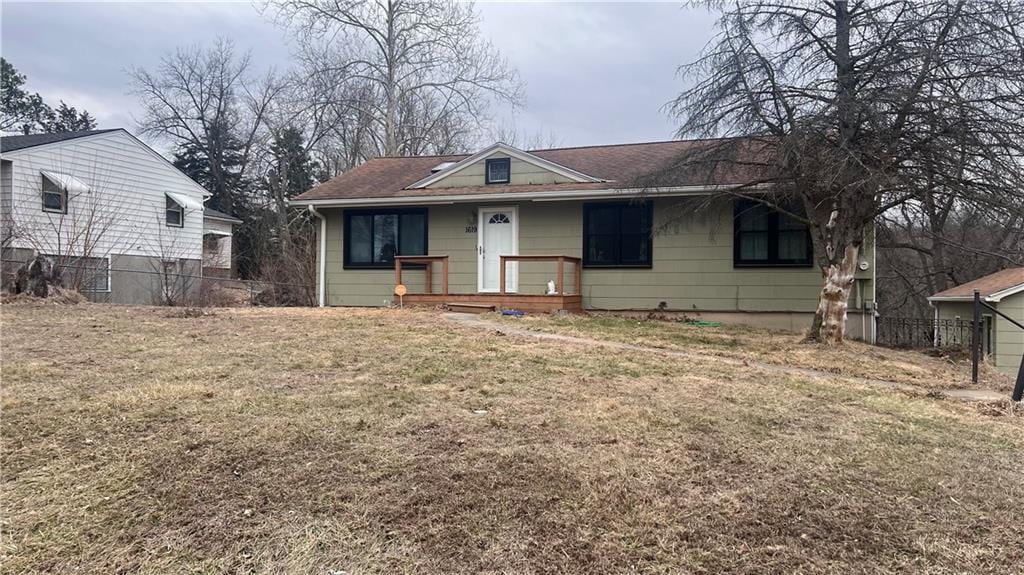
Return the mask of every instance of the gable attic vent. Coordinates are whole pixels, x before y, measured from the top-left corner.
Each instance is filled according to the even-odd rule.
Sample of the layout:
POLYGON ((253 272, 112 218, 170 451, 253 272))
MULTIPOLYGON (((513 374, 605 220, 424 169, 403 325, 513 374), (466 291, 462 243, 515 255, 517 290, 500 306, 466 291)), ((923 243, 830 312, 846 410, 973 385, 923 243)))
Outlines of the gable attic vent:
POLYGON ((431 169, 431 174, 437 173, 450 167, 457 162, 452 162, 443 162, 437 165, 431 169))

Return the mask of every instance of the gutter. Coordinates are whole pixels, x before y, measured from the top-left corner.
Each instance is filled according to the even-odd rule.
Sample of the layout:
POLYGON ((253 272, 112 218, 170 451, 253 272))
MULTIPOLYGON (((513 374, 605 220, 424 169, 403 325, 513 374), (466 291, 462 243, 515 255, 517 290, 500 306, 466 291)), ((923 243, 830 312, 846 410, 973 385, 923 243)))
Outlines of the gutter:
POLYGON ((322 213, 318 211, 314 205, 308 205, 308 209, 311 214, 320 220, 320 230, 318 236, 319 251, 318 262, 318 283, 317 287, 318 307, 325 307, 325 278, 326 256, 326 218, 322 213))
POLYGON ((219 221, 239 225, 244 222, 240 219, 232 217, 224 217, 218 216, 208 215, 204 213, 203 218, 215 221, 219 221))
MULTIPOLYGON (((957 302, 968 303, 973 302, 973 296, 936 296, 925 298, 930 303, 957 302)), ((980 300, 990 303, 998 303, 999 299, 995 299, 991 296, 982 296, 980 300)))

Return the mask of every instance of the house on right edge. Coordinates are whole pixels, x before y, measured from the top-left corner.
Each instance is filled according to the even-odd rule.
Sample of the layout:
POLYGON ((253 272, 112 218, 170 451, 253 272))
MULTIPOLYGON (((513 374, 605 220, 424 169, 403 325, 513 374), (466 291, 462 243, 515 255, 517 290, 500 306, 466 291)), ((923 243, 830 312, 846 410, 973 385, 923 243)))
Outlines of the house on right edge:
MULTIPOLYGON (((800 331, 810 325, 822 283, 821 271, 814 266, 810 236, 806 226, 764 206, 740 200, 707 203, 710 194, 745 183, 741 176, 702 177, 682 174, 642 188, 636 184, 644 175, 662 170, 698 141, 661 142, 523 151, 499 142, 471 155, 376 158, 294 198, 291 205, 304 206, 320 219, 318 295, 321 306, 379 306, 399 303, 394 294, 398 282, 407 288, 402 304, 458 305, 542 312, 551 310, 676 311, 695 318, 800 331)), ((873 238, 866 238, 850 303, 847 337, 873 340, 875 288, 873 238)))
MULTIPOLYGON (((1015 267, 1000 271, 932 295, 927 299, 935 309, 936 326, 941 321, 959 321, 971 322, 973 317, 973 294, 976 289, 982 300, 1019 323, 1024 325, 1024 267, 1015 267)), ((986 333, 982 336, 983 348, 1000 371, 1013 375, 1017 375, 1024 353, 1024 330, 1005 318, 983 307, 981 313, 986 333)))

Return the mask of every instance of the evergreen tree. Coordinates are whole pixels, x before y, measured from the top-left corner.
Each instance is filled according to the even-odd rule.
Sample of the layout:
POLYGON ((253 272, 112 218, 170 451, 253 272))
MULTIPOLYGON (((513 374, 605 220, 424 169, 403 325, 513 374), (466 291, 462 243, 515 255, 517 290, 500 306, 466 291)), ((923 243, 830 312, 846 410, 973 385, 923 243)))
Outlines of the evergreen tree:
POLYGON ((245 184, 241 168, 242 164, 243 146, 223 124, 216 124, 210 128, 208 140, 202 145, 192 142, 187 142, 180 145, 174 155, 173 164, 184 173, 211 192, 212 196, 206 205, 232 214, 236 208, 235 201, 244 192, 245 184))
POLYGON ((304 145, 304 139, 301 131, 293 127, 289 127, 280 131, 275 138, 271 146, 271 153, 274 159, 274 164, 268 175, 269 187, 279 189, 282 199, 289 199, 310 189, 314 182, 314 173, 317 169, 317 165, 311 158, 304 145))
POLYGON ((56 110, 47 105, 38 93, 29 93, 24 88, 26 76, 18 72, 16 68, 5 59, 0 58, 0 122, 0 131, 18 131, 24 134, 41 133, 54 133, 91 130, 97 128, 97 121, 85 110, 80 111, 62 101, 56 110))
POLYGON ((47 133, 75 132, 95 129, 97 124, 94 118, 85 110, 80 111, 61 100, 60 105, 56 110, 50 109, 41 123, 42 130, 47 133))

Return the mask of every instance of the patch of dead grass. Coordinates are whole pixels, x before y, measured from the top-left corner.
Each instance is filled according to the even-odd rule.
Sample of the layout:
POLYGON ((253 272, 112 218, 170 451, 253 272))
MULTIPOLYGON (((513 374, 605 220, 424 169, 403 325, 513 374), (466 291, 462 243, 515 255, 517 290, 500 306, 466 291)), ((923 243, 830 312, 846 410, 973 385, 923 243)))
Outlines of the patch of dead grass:
MULTIPOLYGON (((901 383, 936 389, 964 388, 970 383, 970 362, 962 357, 938 356, 913 350, 888 349, 851 340, 838 347, 803 342, 800 334, 730 325, 715 327, 693 325, 680 321, 623 317, 605 314, 593 315, 549 316, 538 314, 516 319, 499 318, 503 321, 529 329, 551 333, 561 333, 663 349, 675 349, 711 355, 805 368, 841 375, 901 383)), ((1012 379, 989 365, 983 365, 980 386, 988 388, 1007 391, 1013 387, 1012 379)))
POLYGON ((2 503, 4 572, 167 573, 202 572, 358 573, 1011 572, 1021 564, 1022 418, 981 414, 977 408, 846 383, 785 377, 762 370, 680 358, 615 354, 607 350, 487 333, 443 321, 430 312, 388 310, 246 309, 187 319, 167 318, 163 309, 86 305, 68 309, 24 305, 3 309, 2 503))

